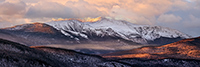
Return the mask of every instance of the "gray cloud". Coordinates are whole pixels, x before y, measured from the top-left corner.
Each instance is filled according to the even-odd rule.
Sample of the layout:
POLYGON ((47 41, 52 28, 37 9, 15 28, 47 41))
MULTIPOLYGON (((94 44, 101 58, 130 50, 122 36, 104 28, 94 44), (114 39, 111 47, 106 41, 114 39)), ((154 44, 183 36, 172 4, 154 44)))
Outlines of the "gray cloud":
POLYGON ((13 1, 5 0, 7 1, 4 0, 4 1, 0 3, 0 21, 1 27, 4 27, 13 25, 21 23, 22 22, 18 22, 18 20, 23 18, 23 17, 26 12, 26 7, 27 7, 25 3, 21 1, 13 1))
POLYGON ((93 7, 88 3, 82 0, 80 0, 76 2, 72 1, 65 2, 67 3, 65 5, 57 3, 58 2, 39 2, 33 6, 31 6, 26 14, 26 17, 31 18, 38 18, 42 17, 51 18, 77 18, 92 17, 96 17, 105 15, 106 14, 102 12, 97 10, 96 7, 93 7))
POLYGON ((35 6, 31 6, 26 14, 26 17, 31 18, 40 18, 45 17, 50 18, 54 18, 57 17, 55 18, 62 17, 60 18, 72 17, 73 19, 73 16, 74 18, 73 13, 70 8, 66 7, 63 5, 58 3, 52 2, 41 2, 37 3, 35 6))
POLYGON ((189 15, 188 17, 189 17, 187 20, 183 21, 183 24, 187 27, 200 27, 200 17, 197 17, 193 15, 189 15))
POLYGON ((0 0, 0 2, 4 2, 6 0, 0 0))
POLYGON ((12 3, 8 2, 2 2, 4 3, 0 3, 0 7, 1 11, 0 10, 0 15, 17 15, 15 14, 21 15, 25 14, 26 10, 25 12, 26 8, 26 4, 23 2, 12 3))

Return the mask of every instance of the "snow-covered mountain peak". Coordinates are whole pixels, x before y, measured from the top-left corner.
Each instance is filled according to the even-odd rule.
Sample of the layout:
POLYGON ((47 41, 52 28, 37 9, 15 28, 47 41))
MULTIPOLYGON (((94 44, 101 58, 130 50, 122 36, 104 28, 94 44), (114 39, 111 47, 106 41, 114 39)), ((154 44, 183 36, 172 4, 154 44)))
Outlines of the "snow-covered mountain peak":
POLYGON ((58 21, 54 21, 46 23, 46 24, 50 25, 54 27, 58 30, 59 30, 64 34, 73 38, 80 37, 84 37, 82 38, 89 39, 93 37, 93 36, 98 37, 110 37, 121 38, 126 40, 131 41, 138 43, 147 43, 148 41, 152 41, 159 38, 163 37, 168 38, 179 38, 179 37, 183 39, 185 38, 189 38, 190 36, 187 35, 176 30, 164 27, 157 26, 143 25, 138 25, 124 21, 120 20, 116 20, 104 18, 101 18, 101 20, 91 23, 84 23, 80 21, 76 20, 72 20, 58 21), (74 37, 75 36, 77 37, 74 37))

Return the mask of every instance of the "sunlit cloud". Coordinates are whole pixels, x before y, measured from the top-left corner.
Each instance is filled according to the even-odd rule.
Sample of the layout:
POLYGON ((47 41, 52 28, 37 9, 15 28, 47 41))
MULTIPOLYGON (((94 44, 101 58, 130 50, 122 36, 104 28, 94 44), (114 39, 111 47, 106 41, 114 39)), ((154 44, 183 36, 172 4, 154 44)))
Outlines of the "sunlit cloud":
MULTIPOLYGON (((180 30, 184 32, 187 33, 187 27, 199 27, 198 23, 199 25, 200 19, 199 13, 200 11, 200 0, 0 0, 0 28, 18 24, 37 22, 47 22, 53 18, 84 18, 91 17, 93 18, 101 16, 102 17, 107 17, 119 20, 125 20, 132 23, 137 24, 159 25, 167 27, 169 27, 180 30), (183 27, 186 30, 182 30, 183 27)), ((200 32, 195 32, 197 33, 195 34, 200 33, 200 32)))
POLYGON ((82 22, 96 22, 101 20, 102 18, 103 17, 92 18, 89 17, 85 18, 57 18, 59 19, 52 18, 52 21, 59 21, 72 20, 76 20, 82 22))

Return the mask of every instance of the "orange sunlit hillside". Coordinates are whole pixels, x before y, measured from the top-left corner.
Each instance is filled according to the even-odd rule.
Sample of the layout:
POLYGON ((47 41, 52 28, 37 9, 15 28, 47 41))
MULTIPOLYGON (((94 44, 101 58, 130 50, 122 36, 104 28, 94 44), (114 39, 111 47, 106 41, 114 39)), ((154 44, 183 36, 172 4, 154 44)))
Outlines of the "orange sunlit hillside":
POLYGON ((197 38, 187 39, 186 39, 173 43, 161 46, 153 47, 146 47, 135 49, 130 50, 126 51, 119 52, 107 54, 103 55, 104 58, 139 58, 156 59, 172 58, 187 59, 196 59, 200 60, 200 52, 199 48, 200 50, 199 44, 200 46, 200 37, 197 38))
POLYGON ((95 22, 101 20, 101 17, 93 18, 90 17, 81 19, 75 18, 68 18, 70 19, 66 18, 65 19, 61 18, 57 18, 59 19, 52 18, 53 21, 59 21, 72 20, 77 20, 83 22, 95 22))
POLYGON ((13 28, 20 27, 24 27, 22 28, 18 28, 18 30, 23 30, 27 32, 38 32, 45 33, 54 34, 57 30, 50 26, 46 24, 42 23, 34 22, 36 23, 28 24, 24 25, 24 24, 11 27, 5 28, 2 29, 8 29, 13 30, 11 29, 17 30, 13 28))

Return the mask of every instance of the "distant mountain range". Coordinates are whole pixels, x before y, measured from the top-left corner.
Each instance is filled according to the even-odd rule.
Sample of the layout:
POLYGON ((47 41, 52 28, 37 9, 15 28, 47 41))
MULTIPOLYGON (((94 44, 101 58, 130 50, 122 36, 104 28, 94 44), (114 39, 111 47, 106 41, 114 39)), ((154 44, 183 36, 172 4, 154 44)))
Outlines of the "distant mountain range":
MULTIPOLYGON (((36 45, 55 44, 63 44, 63 43, 67 44, 78 43, 82 43, 86 42, 87 43, 91 41, 104 41, 113 40, 125 42, 129 42, 141 44, 155 44, 162 45, 171 43, 183 39, 191 37, 187 35, 176 30, 164 27, 156 26, 142 25, 138 25, 124 21, 118 20, 114 20, 105 18, 101 18, 99 21, 93 22, 83 22, 76 20, 53 21, 52 22, 42 23, 25 24, 7 28, 1 29, 1 33, 9 33, 6 35, 10 36, 10 35, 18 37, 21 39, 25 39, 26 41, 27 42, 23 44, 30 45, 36 45)), ((2 37, 1 38, 9 39, 11 38, 2 37)))
POLYGON ((83 22, 76 20, 75 20, 55 21, 46 23, 47 24, 54 27, 55 28, 60 31, 66 36, 67 36, 76 40, 103 40, 108 39, 106 40, 115 39, 120 39, 132 42, 143 44, 163 44, 161 45, 172 42, 175 42, 171 40, 177 40, 182 39, 189 38, 189 36, 176 30, 171 29, 163 27, 157 26, 142 25, 138 25, 128 22, 120 20, 114 20, 105 18, 101 18, 101 20, 94 22, 83 22))
POLYGON ((29 46, 48 46, 61 48, 70 49, 78 51, 85 53, 94 54, 100 54, 107 53, 124 50, 127 50, 140 47, 142 46, 163 45, 171 43, 187 38, 191 37, 187 35, 176 30, 164 27, 157 26, 143 25, 138 25, 124 21, 120 20, 116 20, 104 18, 99 18, 98 22, 96 19, 94 22, 83 22, 79 20, 74 19, 70 20, 65 20, 55 21, 43 23, 37 23, 27 24, 17 25, 13 27, 4 28, 0 29, 0 38, 8 40, 29 46))

